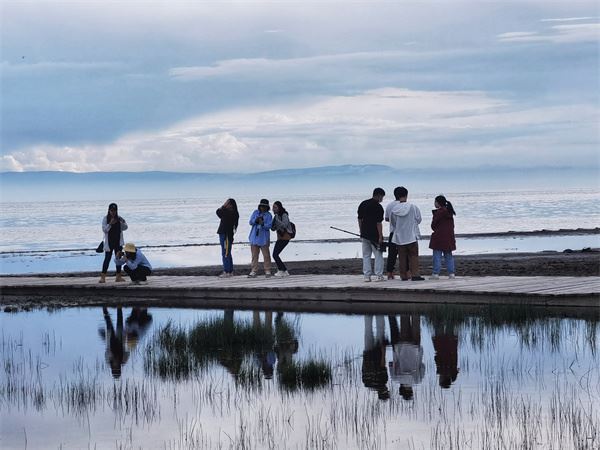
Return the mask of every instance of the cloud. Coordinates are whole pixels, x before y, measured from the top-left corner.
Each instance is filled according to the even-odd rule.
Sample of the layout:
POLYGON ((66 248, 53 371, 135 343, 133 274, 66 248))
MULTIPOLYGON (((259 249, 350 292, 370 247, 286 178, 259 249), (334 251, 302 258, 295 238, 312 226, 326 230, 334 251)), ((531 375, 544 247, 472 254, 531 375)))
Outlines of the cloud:
MULTIPOLYGON (((527 31, 510 32, 499 34, 497 37, 500 42, 548 42, 560 44, 586 42, 600 42, 600 23, 582 23, 580 24, 555 25, 545 32, 527 31)), ((568 19, 562 19, 562 21, 568 21, 568 19)), ((561 19, 554 19, 557 21, 561 19)))
POLYGON ((542 157, 546 165, 582 165, 594 154, 597 143, 596 126, 599 115, 597 107, 586 105, 527 107, 477 91, 421 91, 393 88, 381 88, 344 96, 325 96, 283 105, 233 109, 195 118, 160 131, 125 136, 109 144, 77 147, 37 146, 4 156, 1 170, 132 171, 160 170, 171 171, 226 172, 237 171, 248 172, 281 168, 350 163, 385 163, 400 167, 439 167, 441 156, 445 167, 472 167, 484 164, 509 166, 536 165, 542 157))
POLYGON ((13 63, 6 61, 0 62, 0 71, 3 76, 12 75, 35 74, 45 74, 49 72, 74 71, 88 71, 93 72, 122 69, 126 66, 122 63, 116 62, 87 62, 65 61, 41 61, 32 63, 26 62, 24 58, 22 63, 13 63))

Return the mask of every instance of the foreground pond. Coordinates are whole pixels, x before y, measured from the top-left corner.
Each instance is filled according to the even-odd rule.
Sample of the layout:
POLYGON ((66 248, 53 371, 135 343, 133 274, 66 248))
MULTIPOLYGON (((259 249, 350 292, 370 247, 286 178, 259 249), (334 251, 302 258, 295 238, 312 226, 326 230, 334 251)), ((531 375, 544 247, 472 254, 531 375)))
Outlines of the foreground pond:
POLYGON ((509 308, 416 307, 402 315, 359 316, 247 311, 206 311, 179 309, 84 308, 2 314, 0 402, 0 442, 3 448, 361 448, 444 449, 448 448, 591 449, 600 447, 600 363, 597 340, 600 324, 597 312, 567 318, 541 309, 509 308))

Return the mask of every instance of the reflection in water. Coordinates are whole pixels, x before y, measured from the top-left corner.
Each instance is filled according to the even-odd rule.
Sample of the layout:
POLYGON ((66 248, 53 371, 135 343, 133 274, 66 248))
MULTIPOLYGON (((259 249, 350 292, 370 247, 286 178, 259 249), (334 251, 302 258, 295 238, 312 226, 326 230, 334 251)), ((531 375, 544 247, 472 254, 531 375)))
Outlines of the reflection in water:
POLYGON ((118 380, 107 379, 104 354, 86 351, 98 341, 94 333, 80 333, 100 318, 97 310, 84 309, 3 315, 0 348, 3 370, 0 376, 0 442, 7 448, 25 448, 25 431, 29 448, 59 447, 68 438, 74 448, 385 448, 505 448, 600 449, 600 358, 596 350, 600 323, 597 313, 569 312, 569 317, 543 309, 444 307, 415 306, 399 316, 297 315, 268 312, 206 312, 159 309, 151 317, 145 309, 103 309, 107 361, 118 380), (126 357, 147 333, 141 358, 126 357), (57 353, 43 350, 55 332, 57 353), (424 372, 424 362, 436 368, 424 372))
POLYGON ((376 323, 376 336, 373 332, 373 316, 364 316, 364 345, 362 369, 362 380, 365 387, 372 389, 376 391, 379 399, 385 400, 389 399, 390 395, 387 385, 388 377, 386 362, 385 322, 383 316, 378 315, 375 319, 376 323))
POLYGON ((107 307, 102 307, 105 324, 105 329, 99 329, 99 336, 106 342, 105 359, 111 370, 112 376, 116 379, 121 378, 122 368, 128 360, 130 354, 147 331, 153 317, 147 312, 147 308, 134 307, 126 320, 126 328, 124 328, 123 317, 123 312, 121 307, 117 307, 117 320, 115 328, 107 307))
POLYGON ((413 396, 413 385, 419 384, 423 379, 425 372, 425 366, 423 363, 423 349, 421 345, 421 334, 420 315, 409 315, 405 314, 400 316, 400 329, 395 316, 389 316, 389 320, 393 349, 393 362, 389 363, 393 381, 400 383, 399 392, 404 400, 412 400, 413 396))

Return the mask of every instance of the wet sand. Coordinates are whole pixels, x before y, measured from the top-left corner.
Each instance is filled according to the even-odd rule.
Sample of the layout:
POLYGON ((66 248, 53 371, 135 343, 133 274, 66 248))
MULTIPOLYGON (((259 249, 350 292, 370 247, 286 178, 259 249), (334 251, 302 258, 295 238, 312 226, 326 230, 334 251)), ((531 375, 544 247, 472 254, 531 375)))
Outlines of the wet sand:
MULTIPOLYGON (((515 253, 464 255, 455 256, 457 276, 600 276, 600 250, 596 249, 577 251, 529 253, 515 253)), ((362 274, 362 258, 350 258, 348 259, 295 261, 286 264, 290 273, 298 275, 319 274, 362 274)), ((222 270, 222 265, 213 265, 183 268, 166 268, 156 269, 152 274, 159 275, 179 275, 183 276, 198 275, 207 276, 219 274, 222 270)), ((425 275, 431 274, 432 260, 430 255, 420 257, 421 272, 425 275)), ((64 274, 42 274, 38 276, 58 276, 73 277, 98 275, 98 272, 79 272, 64 274)), ((235 265, 235 274, 247 274, 250 269, 249 265, 235 265)), ((285 250, 281 256, 285 262, 285 250)), ((271 270, 276 271, 274 262, 271 270)), ((259 266, 262 272, 262 261, 259 266)), ((446 274, 442 268, 442 275, 446 274)))

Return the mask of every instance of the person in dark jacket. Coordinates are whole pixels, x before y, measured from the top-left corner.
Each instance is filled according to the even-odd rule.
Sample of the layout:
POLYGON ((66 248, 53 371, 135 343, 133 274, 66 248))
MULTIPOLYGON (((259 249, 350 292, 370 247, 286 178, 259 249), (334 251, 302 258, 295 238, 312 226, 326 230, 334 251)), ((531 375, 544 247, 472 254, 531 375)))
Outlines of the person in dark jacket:
POLYGON ((275 201, 273 204, 273 218, 271 230, 277 232, 277 238, 273 253, 273 259, 275 260, 278 270, 275 276, 278 277, 285 277, 289 276, 286 265, 281 259, 279 255, 290 242, 292 230, 287 210, 285 209, 280 201, 275 201))
POLYGON ((217 232, 219 236, 222 253, 223 273, 218 277, 225 278, 233 276, 233 267, 232 250, 234 235, 237 229, 239 222, 239 215, 236 201, 230 197, 220 208, 216 210, 216 215, 221 219, 217 232))
POLYGON ((454 221, 453 217, 456 213, 451 203, 442 194, 435 198, 434 204, 436 209, 432 211, 433 215, 431 226, 433 231, 430 240, 429 248, 433 250, 433 267, 431 279, 438 279, 441 269, 441 264, 442 256, 444 257, 449 278, 455 278, 455 266, 452 251, 456 250, 456 243, 454 231, 454 221))

